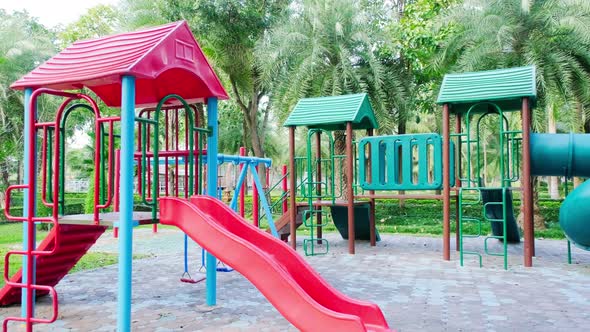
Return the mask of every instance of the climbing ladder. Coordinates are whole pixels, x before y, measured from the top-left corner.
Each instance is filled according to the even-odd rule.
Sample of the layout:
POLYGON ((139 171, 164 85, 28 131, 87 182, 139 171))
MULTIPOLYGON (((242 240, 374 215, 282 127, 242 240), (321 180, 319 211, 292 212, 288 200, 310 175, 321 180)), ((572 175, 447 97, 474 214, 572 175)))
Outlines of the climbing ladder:
POLYGON ((49 89, 36 89, 30 97, 30 107, 26 112, 26 123, 25 142, 26 146, 25 163, 30 162, 25 178, 26 183, 8 187, 6 194, 7 205, 4 212, 8 220, 24 222, 25 236, 24 250, 12 250, 6 254, 3 274, 5 285, 0 291, 0 301, 2 305, 24 302, 22 317, 5 317, 2 324, 4 332, 8 329, 9 322, 24 322, 27 331, 32 331, 34 323, 53 323, 57 319, 58 309, 58 298, 54 287, 87 251, 107 227, 98 226, 99 211, 109 208, 113 197, 114 123, 119 121, 120 117, 102 117, 95 101, 87 95, 70 93, 49 89), (94 177, 95 185, 93 205, 92 222, 89 226, 61 225, 59 221, 65 211, 65 206, 63 181, 65 164, 65 128, 68 115, 76 109, 86 110, 93 114, 95 139, 94 177), (58 109, 54 121, 42 122, 37 118, 36 103, 38 96, 45 94, 66 98, 58 109), (34 303, 35 297, 50 294, 52 303, 52 315, 48 318, 35 318, 34 303), (10 215, 11 194, 15 190, 25 190, 25 217, 10 215), (41 187, 40 202, 51 210, 49 216, 37 216, 37 169, 34 164, 37 159, 37 149, 41 151, 41 187), (51 225, 51 231, 40 245, 36 245, 36 223, 47 223, 51 225), (14 255, 25 256, 23 268, 11 276, 9 260, 14 255), (109 163, 105 166, 102 146, 105 135, 105 124, 109 128, 106 140, 110 148, 107 153, 109 163), (101 175, 100 168, 108 167, 108 178, 101 175), (100 197, 101 186, 107 192, 106 196, 100 197), (40 144, 35 144, 38 140, 38 136, 42 137, 40 144), (85 103, 72 103, 75 101, 82 101, 85 103))
POLYGON ((464 239, 471 238, 479 238, 484 237, 484 254, 491 256, 498 256, 503 257, 504 270, 508 268, 508 264, 507 245, 508 241, 507 234, 507 217, 508 213, 507 208, 508 205, 506 192, 507 188, 487 188, 473 187, 471 188, 460 188, 459 193, 459 238, 460 264, 464 267, 464 255, 473 255, 477 256, 479 263, 479 267, 483 266, 481 253, 476 251, 465 250, 464 245, 464 239), (483 202, 482 197, 482 190, 489 190, 492 189, 502 189, 502 202, 483 202), (484 235, 482 232, 482 222, 501 223, 503 231, 501 235, 484 235), (482 217, 469 216, 465 215, 465 209, 470 206, 476 206, 481 204, 482 210, 482 217), (495 239, 502 241, 502 252, 492 252, 488 247, 488 240, 495 239), (476 224, 476 232, 467 234, 464 227, 469 224, 476 224), (501 207, 502 212, 499 218, 489 211, 497 205, 501 207))

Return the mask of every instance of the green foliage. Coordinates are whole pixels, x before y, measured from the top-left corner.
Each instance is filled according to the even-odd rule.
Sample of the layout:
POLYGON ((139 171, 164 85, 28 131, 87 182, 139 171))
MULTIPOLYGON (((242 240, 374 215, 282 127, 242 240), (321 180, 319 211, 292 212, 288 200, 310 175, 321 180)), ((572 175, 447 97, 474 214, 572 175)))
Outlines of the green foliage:
POLYGON ((84 146, 84 147, 76 149, 66 149, 66 176, 78 179, 88 179, 92 177, 94 166, 94 148, 89 145, 84 146))
MULTIPOLYGON (((22 92, 13 90, 9 87, 12 83, 50 57, 56 51, 53 42, 55 38, 54 33, 48 30, 25 12, 16 12, 9 14, 0 8, 0 142, 0 187, 6 187, 9 183, 11 175, 17 173, 19 164, 18 160, 22 160, 23 124, 23 99, 22 92)), ((44 112, 45 100, 40 100, 40 117, 44 112)))
MULTIPOLYGON (((223 150, 233 150, 238 146, 244 144, 259 157, 265 156, 265 146, 269 125, 271 106, 267 104, 263 106, 262 99, 267 92, 260 83, 259 74, 254 65, 254 45, 285 12, 290 0, 254 0, 250 1, 232 0, 195 1, 189 0, 163 1, 142 0, 136 1, 126 0, 123 4, 127 26, 132 29, 141 26, 152 25, 184 19, 188 22, 209 61, 213 63, 214 67, 221 70, 218 74, 231 95, 237 107, 230 109, 234 112, 240 111, 242 116, 242 138, 238 144, 236 131, 231 132, 231 139, 223 139, 223 150)), ((231 121, 236 119, 231 115, 231 121)), ((232 126, 238 123, 232 122, 232 126)))
MULTIPOLYGON (((1 224, 0 222, 0 257, 4 257, 9 250, 13 250, 20 247, 20 243, 22 242, 22 223, 13 223, 1 224)), ((74 273, 80 271, 94 269, 110 265, 116 264, 118 260, 118 255, 115 253, 91 252, 84 255, 69 273, 74 273)), ((18 255, 16 255, 11 257, 9 270, 11 275, 17 272, 20 267, 22 261, 18 255)), ((42 240, 47 236, 48 232, 44 231, 38 231, 37 236, 38 240, 42 240)), ((147 257, 147 255, 134 255, 133 259, 138 259, 147 257)), ((4 271, 4 258, 0 262, 0 270, 4 271)), ((0 287, 4 286, 4 279, 0 277, 0 287)))
POLYGON ((219 129, 222 134, 219 138, 219 150, 221 153, 234 154, 238 152, 240 147, 244 145, 244 130, 243 115, 237 110, 238 106, 232 100, 220 104, 219 113, 219 129))
POLYGON ((436 53, 438 45, 452 32, 452 26, 446 26, 440 29, 436 29, 436 17, 448 7, 458 2, 458 0, 416 0, 407 2, 398 21, 390 21, 386 28, 392 39, 392 50, 387 50, 393 54, 399 54, 402 65, 407 72, 406 78, 412 86, 411 94, 408 100, 408 106, 410 110, 406 116, 405 120, 411 123, 413 114, 430 113, 437 108, 434 103, 440 82, 444 73, 431 65, 432 59, 436 53))
POLYGON ((446 71, 471 71, 527 65, 535 65, 537 69, 537 88, 541 109, 557 101, 576 103, 587 103, 590 96, 590 3, 583 0, 540 0, 532 2, 528 12, 522 10, 521 0, 467 0, 461 5, 456 6, 443 17, 443 28, 453 26, 453 31, 441 44, 435 63, 437 67, 446 71))
POLYGON ((94 171, 93 171, 90 176, 89 181, 88 191, 85 198, 84 205, 84 213, 90 214, 93 213, 94 207, 94 190, 96 183, 95 185, 94 176, 94 171))
POLYGON ((62 48, 66 47, 75 41, 95 38, 114 33, 117 29, 119 24, 119 19, 117 11, 115 7, 108 5, 100 4, 91 8, 76 21, 67 25, 59 34, 60 43, 62 48))
POLYGON ((369 20, 367 14, 356 2, 347 0, 332 0, 328 1, 306 0, 300 4, 297 12, 285 22, 276 26, 267 38, 261 40, 257 48, 259 66, 262 73, 261 78, 272 92, 271 101, 280 112, 279 118, 281 122, 300 98, 312 96, 338 95, 347 93, 364 92, 368 93, 381 125, 385 131, 392 127, 391 116, 397 109, 403 105, 406 92, 399 74, 381 62, 376 53, 374 45, 383 38, 379 30, 371 28, 365 23, 369 20))
POLYGON ((215 0, 213 1, 197 1, 195 6, 196 16, 194 22, 197 35, 204 39, 204 44, 215 63, 229 76, 232 86, 245 92, 253 90, 253 86, 257 84, 256 79, 257 75, 254 69, 254 48, 256 43, 272 25, 284 12, 289 2, 285 0, 274 0, 270 1, 264 0, 243 1, 229 0, 215 0))

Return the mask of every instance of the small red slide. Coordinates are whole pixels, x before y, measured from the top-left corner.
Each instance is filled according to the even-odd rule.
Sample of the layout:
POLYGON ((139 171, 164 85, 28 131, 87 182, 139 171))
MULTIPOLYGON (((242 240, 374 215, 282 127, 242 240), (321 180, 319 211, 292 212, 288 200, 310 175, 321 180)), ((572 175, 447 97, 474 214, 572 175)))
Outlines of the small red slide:
POLYGON ((281 241, 251 225, 223 203, 217 199, 205 196, 195 196, 189 201, 177 198, 160 198, 160 223, 177 226, 207 251, 231 266, 249 280, 289 322, 302 331, 390 331, 383 314, 376 304, 356 300, 346 296, 331 286, 297 253, 281 241))

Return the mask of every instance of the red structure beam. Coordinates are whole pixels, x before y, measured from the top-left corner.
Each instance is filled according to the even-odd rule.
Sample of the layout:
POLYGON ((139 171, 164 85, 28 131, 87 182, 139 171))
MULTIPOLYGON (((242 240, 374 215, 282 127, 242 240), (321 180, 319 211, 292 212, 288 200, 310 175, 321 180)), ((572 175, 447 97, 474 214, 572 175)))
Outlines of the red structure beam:
POLYGON ((296 201, 296 185, 295 162, 295 127, 290 125, 289 130, 289 187, 290 195, 289 200, 290 204, 289 208, 290 218, 290 227, 291 247, 296 251, 296 228, 297 230, 296 221, 297 212, 296 201))
POLYGON ((346 127, 346 175, 347 189, 346 187, 347 195, 348 219, 348 244, 349 254, 355 254, 355 231, 354 208, 353 174, 353 164, 354 166, 352 135, 353 137, 353 130, 351 122, 347 122, 346 127))
POLYGON ((533 204, 531 179, 530 156, 530 133, 531 115, 529 102, 529 98, 523 98, 521 111, 522 115, 522 168, 523 206, 523 211, 524 217, 523 221, 524 235, 524 267, 532 267, 532 258, 534 254, 534 239, 533 216, 533 204))
POLYGON ((450 258, 450 134, 449 130, 450 124, 449 117, 449 105, 444 103, 443 108, 442 126, 443 134, 443 206, 443 259, 448 261, 450 258))

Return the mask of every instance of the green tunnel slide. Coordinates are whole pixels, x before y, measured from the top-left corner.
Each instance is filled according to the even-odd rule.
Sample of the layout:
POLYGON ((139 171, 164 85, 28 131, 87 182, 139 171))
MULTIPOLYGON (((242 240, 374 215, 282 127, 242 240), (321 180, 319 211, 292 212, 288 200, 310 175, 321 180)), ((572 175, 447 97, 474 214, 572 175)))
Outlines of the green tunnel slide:
MULTIPOLYGON (((590 178, 590 134, 575 134, 531 134, 531 174, 535 176, 563 176, 570 177, 574 176, 590 178)), ((587 180, 568 195, 560 208, 559 219, 560 225, 568 239, 578 247, 590 251, 590 180, 587 180)))

